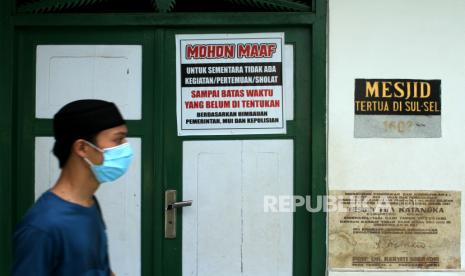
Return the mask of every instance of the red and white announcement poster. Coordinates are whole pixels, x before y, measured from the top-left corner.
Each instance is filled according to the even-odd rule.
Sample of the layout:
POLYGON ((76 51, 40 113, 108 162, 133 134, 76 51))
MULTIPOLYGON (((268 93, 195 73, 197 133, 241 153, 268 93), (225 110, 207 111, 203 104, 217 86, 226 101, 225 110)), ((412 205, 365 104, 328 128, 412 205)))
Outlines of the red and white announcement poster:
POLYGON ((284 118, 283 75, 283 55, 284 33, 255 33, 253 34, 216 34, 176 35, 177 81, 177 109, 178 135, 221 135, 252 134, 279 134, 286 133, 286 123, 284 118))

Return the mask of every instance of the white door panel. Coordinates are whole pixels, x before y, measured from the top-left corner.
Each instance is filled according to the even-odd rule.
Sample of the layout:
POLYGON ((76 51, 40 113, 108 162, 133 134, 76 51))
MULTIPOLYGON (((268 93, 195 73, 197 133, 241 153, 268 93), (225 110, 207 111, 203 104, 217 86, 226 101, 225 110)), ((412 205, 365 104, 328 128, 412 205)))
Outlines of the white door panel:
POLYGON ((125 119, 141 119, 141 91, 142 47, 138 45, 37 45, 36 68, 36 118, 51 118, 63 106, 69 102, 81 99, 100 99, 115 102, 125 119))
POLYGON ((183 276, 237 275, 264 276, 292 276, 292 260, 293 228, 292 213, 264 213, 263 200, 265 195, 293 195, 293 140, 261 140, 245 141, 191 141, 183 143, 183 200, 193 199, 193 205, 183 209, 183 276))

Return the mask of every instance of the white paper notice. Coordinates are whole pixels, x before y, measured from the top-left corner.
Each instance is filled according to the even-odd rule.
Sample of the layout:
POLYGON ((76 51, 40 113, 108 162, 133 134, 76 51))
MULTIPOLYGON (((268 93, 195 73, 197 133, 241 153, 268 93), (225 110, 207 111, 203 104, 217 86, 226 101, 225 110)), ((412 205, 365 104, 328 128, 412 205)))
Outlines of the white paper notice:
POLYGON ((283 77, 282 69, 284 37, 284 33, 258 33, 254 34, 218 34, 176 35, 177 75, 177 111, 178 135, 225 135, 248 134, 281 134, 286 133, 286 124, 284 116, 283 77))

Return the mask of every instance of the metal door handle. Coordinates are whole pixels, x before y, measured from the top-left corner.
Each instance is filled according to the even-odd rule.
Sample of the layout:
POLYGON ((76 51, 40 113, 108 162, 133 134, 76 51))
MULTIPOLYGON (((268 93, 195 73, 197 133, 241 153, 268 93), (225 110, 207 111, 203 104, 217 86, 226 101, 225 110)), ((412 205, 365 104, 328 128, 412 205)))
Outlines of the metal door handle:
POLYGON ((180 201, 176 201, 177 194, 176 190, 167 190, 165 193, 165 238, 173 239, 176 238, 176 217, 177 209, 180 208, 192 205, 192 200, 180 201))
POLYGON ((193 205, 192 204, 192 200, 186 200, 188 201, 183 201, 175 202, 171 204, 168 204, 166 210, 168 210, 184 207, 193 205))

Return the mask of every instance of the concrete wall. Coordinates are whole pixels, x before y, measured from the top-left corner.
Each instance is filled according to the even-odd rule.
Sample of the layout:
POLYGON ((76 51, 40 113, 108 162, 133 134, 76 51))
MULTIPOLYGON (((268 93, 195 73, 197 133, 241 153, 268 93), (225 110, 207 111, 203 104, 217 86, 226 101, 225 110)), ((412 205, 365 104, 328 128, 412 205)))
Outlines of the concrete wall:
MULTIPOLYGON (((329 103, 328 118, 329 122, 328 183, 330 190, 452 190, 465 191, 465 129, 464 118, 465 88, 465 1, 461 0, 329 0, 329 103), (442 79, 442 138, 432 138, 354 139, 354 83, 355 78, 365 78, 442 79)), ((378 272, 363 274, 380 276, 391 275, 426 275, 422 272, 378 272)), ((332 276, 360 275, 360 272, 329 272, 332 276)), ((430 275, 465 275, 465 272, 434 272, 430 275)), ((465 231, 462 231, 461 253, 465 255, 465 231)), ((465 211, 462 204, 462 230, 465 211)))

